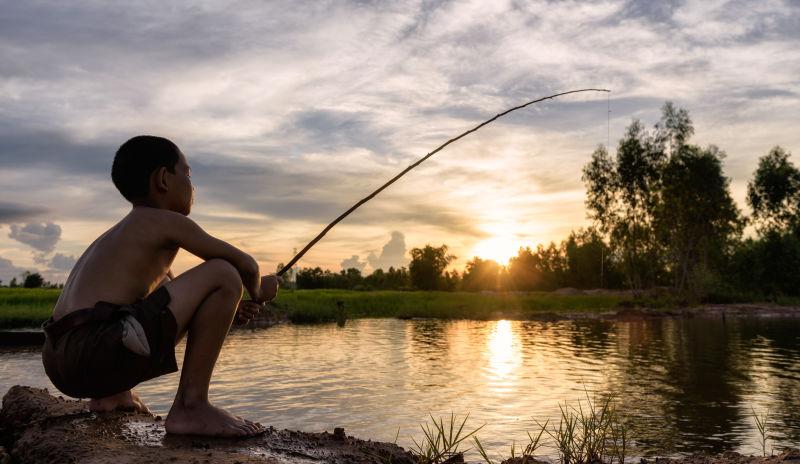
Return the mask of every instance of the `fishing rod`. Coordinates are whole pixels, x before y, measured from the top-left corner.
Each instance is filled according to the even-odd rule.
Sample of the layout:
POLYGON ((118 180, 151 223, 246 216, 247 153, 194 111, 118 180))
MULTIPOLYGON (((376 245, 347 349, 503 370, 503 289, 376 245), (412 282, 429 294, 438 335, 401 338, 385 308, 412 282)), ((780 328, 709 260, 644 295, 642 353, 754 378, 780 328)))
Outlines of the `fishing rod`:
POLYGON ((328 231, 362 205, 367 202, 414 168, 450 144, 460 139, 505 115, 533 104, 558 97, 570 94, 584 92, 611 92, 607 89, 588 88, 564 92, 533 100, 500 113, 476 126, 447 141, 417 161, 406 168, 370 194, 359 201, 329 224, 284 266, 278 271, 277 275, 281 276, 291 269, 293 265, 303 257, 305 253, 327 234, 328 231))

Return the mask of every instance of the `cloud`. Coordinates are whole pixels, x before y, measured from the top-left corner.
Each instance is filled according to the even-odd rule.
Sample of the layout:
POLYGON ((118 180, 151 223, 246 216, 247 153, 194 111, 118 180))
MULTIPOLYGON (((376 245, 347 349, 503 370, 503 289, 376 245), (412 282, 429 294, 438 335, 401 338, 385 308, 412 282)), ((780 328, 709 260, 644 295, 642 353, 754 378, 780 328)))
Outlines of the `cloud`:
POLYGON ((8 224, 16 222, 20 222, 30 220, 48 212, 48 209, 42 207, 10 202, 0 201, 0 224, 8 224))
POLYGON ((71 270, 74 266, 76 262, 75 256, 56 253, 49 262, 49 267, 53 269, 63 271, 67 271, 71 270))
MULTIPOLYGON (((197 189, 196 213, 216 227, 227 230, 264 224, 264 237, 273 243, 312 235, 351 204, 436 145, 504 109, 535 97, 579 87, 611 87, 611 145, 634 116, 652 124, 664 99, 672 99, 692 112, 700 144, 717 143, 729 153, 728 175, 744 186, 760 155, 777 143, 797 151, 800 141, 793 123, 799 119, 800 11, 795 2, 696 1, 510 2, 446 2, 402 0, 390 4, 358 1, 320 2, 173 2, 167 11, 154 2, 107 5, 101 1, 5 2, 0 20, 0 175, 0 224, 31 223, 42 220, 83 222, 85 231, 105 228, 129 208, 108 179, 113 153, 122 141, 140 132, 171 137, 188 155, 197 189), (289 233, 273 235, 279 220, 289 233)), ((390 229, 441 232, 446 243, 471 243, 500 211, 481 198, 516 202, 502 213, 519 217, 535 215, 543 192, 554 197, 581 189, 580 169, 596 145, 606 141, 606 99, 585 93, 530 107, 458 142, 347 219, 351 225, 384 224, 390 229), (507 161, 515 154, 526 155, 510 166, 507 161)), ((569 224, 516 225, 515 233, 550 240, 569 224)), ((549 206, 563 211, 561 218, 583 217, 583 204, 549 206)), ((332 268, 341 262, 342 251, 314 264, 332 268)), ((74 255, 81 243, 62 252, 74 255)))
POLYGON ((26 269, 18 267, 13 264, 11 260, 0 257, 0 279, 4 285, 8 285, 11 279, 15 277, 19 280, 21 275, 26 269))
POLYGON ((359 255, 352 255, 350 258, 346 259, 341 262, 341 268, 344 269, 355 268, 359 270, 359 271, 363 271, 367 264, 367 261, 361 261, 359 255))
POLYGON ((390 240, 382 247, 380 255, 376 255, 373 251, 367 256, 367 261, 373 270, 380 269, 387 269, 390 267, 400 268, 408 265, 408 260, 405 255, 406 251, 405 237, 404 234, 398 231, 392 231, 390 240))
POLYGON ((46 253, 52 252, 61 236, 61 227, 55 223, 49 222, 44 223, 28 223, 21 227, 15 224, 11 224, 11 230, 8 237, 30 246, 39 251, 46 253))

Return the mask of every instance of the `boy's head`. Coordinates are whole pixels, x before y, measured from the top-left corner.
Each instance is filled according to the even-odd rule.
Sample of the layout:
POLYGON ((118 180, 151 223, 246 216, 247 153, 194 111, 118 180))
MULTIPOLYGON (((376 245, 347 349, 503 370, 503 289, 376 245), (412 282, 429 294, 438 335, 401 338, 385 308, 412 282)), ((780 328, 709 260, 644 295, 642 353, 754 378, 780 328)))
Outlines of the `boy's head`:
POLYGON ((165 138, 146 135, 140 135, 132 138, 122 144, 116 153, 112 167, 112 180, 123 196, 135 206, 142 205, 168 209, 188 216, 193 202, 193 189, 190 177, 190 169, 184 155, 173 142, 165 138))

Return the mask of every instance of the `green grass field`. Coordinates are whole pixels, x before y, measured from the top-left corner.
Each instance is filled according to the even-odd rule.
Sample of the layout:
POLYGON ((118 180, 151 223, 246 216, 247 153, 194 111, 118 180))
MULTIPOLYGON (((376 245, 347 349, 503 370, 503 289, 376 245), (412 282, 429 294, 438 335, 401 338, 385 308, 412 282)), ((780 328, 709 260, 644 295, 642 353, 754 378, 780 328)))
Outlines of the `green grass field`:
MULTIPOLYGON (((321 290, 282 290, 274 303, 278 310, 286 313, 291 322, 306 323, 335 321, 338 315, 337 302, 342 301, 348 318, 390 317, 423 317, 453 319, 525 319, 544 313, 603 311, 615 309, 623 298, 611 295, 561 295, 543 292, 527 293, 503 293, 367 291, 321 290)), ((59 293, 59 289, 40 289, 0 288, 0 328, 36 327, 48 318, 59 293)))
POLYGON ((60 293, 60 289, 36 289, 14 288, 0 288, 0 328, 37 327, 49 317, 53 307, 60 293))
POLYGON ((275 304, 280 310, 285 311, 292 322, 301 323, 333 321, 338 317, 337 301, 343 302, 347 318, 390 317, 422 317, 448 319, 526 319, 545 313, 607 311, 617 307, 623 297, 608 295, 580 295, 570 296, 544 292, 522 293, 486 293, 418 291, 372 291, 364 292, 341 290, 292 290, 280 292, 275 304))

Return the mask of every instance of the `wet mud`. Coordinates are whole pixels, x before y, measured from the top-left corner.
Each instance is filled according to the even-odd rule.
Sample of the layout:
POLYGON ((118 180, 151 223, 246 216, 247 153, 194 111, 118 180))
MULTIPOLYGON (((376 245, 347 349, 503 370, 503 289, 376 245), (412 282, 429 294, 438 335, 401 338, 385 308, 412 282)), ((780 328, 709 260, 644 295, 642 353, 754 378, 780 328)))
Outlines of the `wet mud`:
POLYGON ((348 437, 342 429, 333 432, 311 433, 270 428, 261 436, 244 439, 227 439, 166 435, 161 418, 141 414, 121 412, 96 414, 87 409, 87 402, 66 399, 50 395, 47 390, 14 385, 5 396, 0 414, 0 446, 4 446, 13 463, 81 463, 112 464, 170 462, 211 463, 382 463, 411 464, 415 462, 410 454, 396 445, 348 437))

